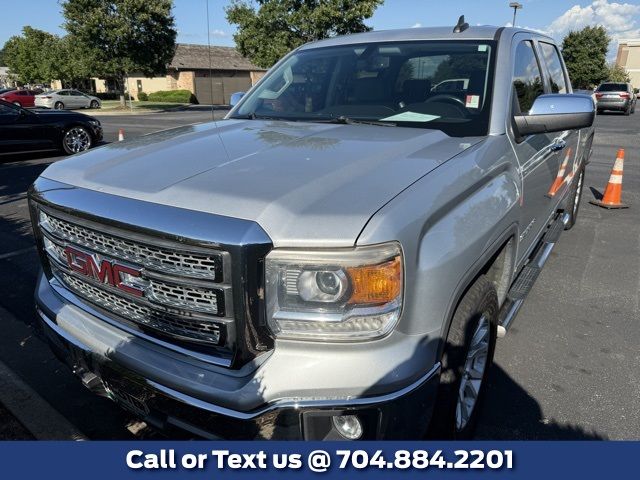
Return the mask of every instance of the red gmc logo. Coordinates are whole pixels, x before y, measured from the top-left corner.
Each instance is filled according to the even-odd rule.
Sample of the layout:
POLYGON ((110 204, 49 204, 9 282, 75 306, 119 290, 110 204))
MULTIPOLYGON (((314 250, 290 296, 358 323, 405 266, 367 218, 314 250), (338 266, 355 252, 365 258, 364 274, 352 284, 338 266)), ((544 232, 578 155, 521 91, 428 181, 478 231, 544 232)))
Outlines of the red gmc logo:
POLYGON ((75 272, 94 279, 102 283, 108 284, 134 296, 142 297, 144 293, 142 288, 123 283, 123 275, 139 278, 141 275, 141 271, 104 259, 100 259, 93 255, 76 249, 72 247, 66 247, 64 251, 69 268, 75 272))

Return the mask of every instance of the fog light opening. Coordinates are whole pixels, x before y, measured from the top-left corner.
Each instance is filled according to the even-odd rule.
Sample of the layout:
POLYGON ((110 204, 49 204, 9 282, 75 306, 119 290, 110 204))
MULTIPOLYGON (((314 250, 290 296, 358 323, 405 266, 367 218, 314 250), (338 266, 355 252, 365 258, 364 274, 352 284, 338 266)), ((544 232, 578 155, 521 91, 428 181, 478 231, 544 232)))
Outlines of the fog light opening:
POLYGON ((354 415, 344 415, 340 416, 332 416, 333 425, 340 435, 349 440, 357 440, 362 436, 363 432, 362 422, 354 415))

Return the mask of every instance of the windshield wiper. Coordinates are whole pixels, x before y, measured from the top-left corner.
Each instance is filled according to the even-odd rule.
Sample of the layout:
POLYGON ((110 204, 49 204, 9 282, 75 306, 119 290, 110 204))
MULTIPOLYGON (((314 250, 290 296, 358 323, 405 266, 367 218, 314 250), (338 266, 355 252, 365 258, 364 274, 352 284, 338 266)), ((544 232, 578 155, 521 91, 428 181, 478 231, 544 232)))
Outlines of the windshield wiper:
POLYGON ((343 124, 363 124, 380 126, 393 127, 397 126, 397 124, 392 122, 378 121, 374 120, 358 119, 342 116, 334 117, 328 119, 324 119, 314 120, 312 121, 320 123, 343 124))
POLYGON ((256 120, 283 120, 283 118, 274 116, 261 115, 257 115, 254 111, 244 115, 235 115, 229 118, 235 119, 256 120))

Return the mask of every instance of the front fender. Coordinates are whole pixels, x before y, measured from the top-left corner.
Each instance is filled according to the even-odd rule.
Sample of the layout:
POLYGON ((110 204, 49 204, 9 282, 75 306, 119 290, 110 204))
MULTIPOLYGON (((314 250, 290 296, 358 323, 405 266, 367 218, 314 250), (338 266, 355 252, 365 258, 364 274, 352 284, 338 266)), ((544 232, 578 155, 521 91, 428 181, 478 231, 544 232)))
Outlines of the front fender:
MULTIPOLYGON (((406 334, 426 336, 430 341, 426 345, 440 345, 446 336, 455 306, 470 283, 501 247, 512 237, 517 247, 520 206, 521 181, 515 156, 504 135, 489 138, 443 164, 392 200, 374 215, 361 233, 357 243, 362 245, 394 240, 401 242, 405 256, 405 292, 403 312, 397 329, 406 334)), ((439 358, 440 347, 429 353, 435 365, 439 358)))

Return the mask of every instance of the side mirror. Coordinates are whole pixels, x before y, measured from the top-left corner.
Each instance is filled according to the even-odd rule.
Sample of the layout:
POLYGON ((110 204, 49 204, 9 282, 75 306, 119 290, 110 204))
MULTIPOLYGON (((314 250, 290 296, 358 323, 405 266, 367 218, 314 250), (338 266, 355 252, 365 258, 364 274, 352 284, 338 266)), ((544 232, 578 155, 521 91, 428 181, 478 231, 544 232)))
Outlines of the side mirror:
POLYGON ((238 103, 245 94, 245 92, 236 92, 232 94, 230 98, 230 106, 233 107, 238 103))
POLYGON ((567 130, 584 128, 592 126, 595 116, 596 110, 594 102, 591 96, 575 94, 549 94, 539 96, 534 102, 532 107, 527 115, 514 115, 514 124, 518 135, 522 137, 533 134, 558 132, 567 130))

